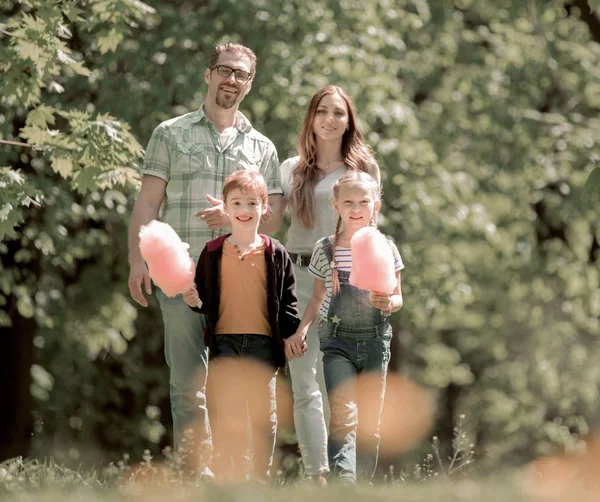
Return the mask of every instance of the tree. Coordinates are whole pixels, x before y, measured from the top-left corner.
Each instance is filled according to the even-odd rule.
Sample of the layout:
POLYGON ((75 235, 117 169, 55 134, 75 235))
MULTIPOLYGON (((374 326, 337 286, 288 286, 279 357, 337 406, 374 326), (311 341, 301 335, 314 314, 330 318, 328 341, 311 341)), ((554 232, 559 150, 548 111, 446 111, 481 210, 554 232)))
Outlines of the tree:
MULTIPOLYGON (((34 366, 34 346, 44 344, 39 331, 46 329, 65 329, 73 310, 65 315, 66 305, 77 305, 82 291, 69 291, 69 285, 77 282, 89 263, 98 258, 99 247, 117 236, 110 229, 116 225, 123 227, 128 185, 135 184, 136 174, 133 168, 141 157, 142 149, 127 125, 106 113, 96 112, 92 103, 70 102, 60 97, 79 76, 91 78, 92 74, 85 64, 86 53, 80 50, 78 30, 92 32, 91 45, 85 49, 104 53, 116 49, 130 26, 151 13, 151 9, 140 2, 111 0, 105 2, 27 1, 5 3, 2 8, 12 17, 2 26, 0 102, 3 108, 2 142, 13 147, 1 158, 0 180, 3 196, 0 212, 0 234, 2 238, 0 272, 2 278, 0 328, 0 389, 4 401, 0 417, 0 430, 6 439, 0 448, 0 459, 27 454, 32 430, 30 385, 46 388, 50 379, 41 366, 34 366)), ((96 330, 109 345, 111 338, 132 337, 132 309, 121 292, 94 299, 94 305, 109 309, 103 316, 107 324, 96 330), (111 315, 110 311, 120 311, 122 315, 111 315)), ((90 312, 81 312, 70 322, 81 323, 82 331, 89 336, 90 312)), ((112 272, 110 258, 97 266, 112 272)))
MULTIPOLYGON (((446 445, 457 415, 464 413, 489 467, 526 461, 530 457, 570 443, 592 425, 592 411, 597 407, 599 311, 598 253, 600 238, 597 212, 600 63, 599 43, 593 42, 594 18, 581 2, 551 2, 383 0, 304 1, 262 0, 150 1, 157 14, 135 1, 106 1, 9 4, 14 18, 3 31, 1 60, 12 76, 2 82, 16 97, 3 101, 2 141, 26 142, 44 150, 17 146, 3 158, 3 198, 2 289, 13 326, 0 340, 15 340, 26 360, 18 366, 24 376, 35 357, 33 385, 38 446, 52 434, 97 444, 106 449, 132 452, 164 440, 166 381, 156 357, 161 345, 156 311, 138 315, 134 330, 135 314, 125 292, 125 224, 133 190, 117 182, 136 178, 129 168, 137 165, 140 149, 160 121, 195 109, 203 102, 203 71, 215 44, 228 39, 252 46, 259 56, 258 73, 242 109, 258 129, 274 140, 282 159, 294 152, 297 133, 309 96, 326 83, 340 84, 353 98, 368 142, 374 147, 384 180, 383 228, 395 237, 407 267, 403 275, 405 306, 395 319, 397 336, 403 342, 403 370, 439 393, 441 409, 437 429, 446 445), (53 53, 35 62, 36 49, 53 53), (58 409, 69 421, 51 421, 58 409), (72 15, 72 8, 85 9, 85 14, 72 15), (17 338, 14 326, 28 334, 17 338), (85 130, 93 119, 102 124, 85 130)), ((15 362, 2 347, 0 367, 15 362)))
MULTIPOLYGON (((422 367, 421 380, 448 391, 446 412, 468 416, 488 466, 504 462, 518 463, 558 446, 570 446, 571 433, 586 434, 597 403, 595 390, 599 383, 594 369, 598 354, 598 279, 597 270, 599 230, 597 212, 597 149, 594 138, 598 138, 598 45, 590 41, 590 33, 574 12, 569 16, 560 2, 529 2, 529 6, 506 3, 500 10, 485 2, 456 2, 452 12, 431 12, 443 21, 426 25, 418 39, 435 45, 441 60, 434 78, 425 79, 426 65, 410 84, 417 134, 401 134, 396 152, 400 168, 388 190, 388 200, 397 211, 390 223, 395 235, 405 235, 404 253, 409 264, 403 330, 414 367, 422 367)), ((424 47, 410 47, 405 59, 428 60, 424 47)), ((451 436, 452 416, 439 423, 444 440, 451 436)))

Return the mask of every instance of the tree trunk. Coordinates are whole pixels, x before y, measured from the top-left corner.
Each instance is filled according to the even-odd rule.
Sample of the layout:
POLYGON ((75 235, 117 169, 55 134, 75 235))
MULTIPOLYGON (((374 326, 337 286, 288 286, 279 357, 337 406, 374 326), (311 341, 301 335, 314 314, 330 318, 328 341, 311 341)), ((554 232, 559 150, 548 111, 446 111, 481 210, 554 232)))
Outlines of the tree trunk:
POLYGON ((569 13, 572 7, 577 7, 581 12, 581 18, 588 26, 593 39, 595 42, 600 43, 600 9, 591 10, 588 0, 572 0, 566 4, 566 8, 569 13))
POLYGON ((441 411, 439 414, 436 433, 439 439, 440 448, 440 452, 443 459, 452 456, 453 450, 452 446, 454 437, 455 418, 456 418, 458 406, 458 400, 461 393, 461 386, 451 383, 442 394, 440 403, 441 411))
POLYGON ((32 432, 32 400, 30 390, 31 377, 30 372, 33 363, 34 351, 33 341, 37 326, 34 319, 28 319, 21 316, 17 310, 15 297, 11 296, 8 300, 8 313, 13 325, 9 327, 0 327, 0 438, 0 461, 19 456, 26 457, 29 453, 29 449, 32 432))

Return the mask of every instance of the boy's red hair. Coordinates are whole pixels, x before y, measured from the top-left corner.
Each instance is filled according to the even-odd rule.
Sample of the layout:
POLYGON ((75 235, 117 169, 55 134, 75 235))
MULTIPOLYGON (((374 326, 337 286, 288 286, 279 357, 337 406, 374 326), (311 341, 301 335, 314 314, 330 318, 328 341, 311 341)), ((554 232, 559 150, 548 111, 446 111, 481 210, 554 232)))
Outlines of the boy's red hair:
POLYGON ((238 170, 227 177, 223 189, 223 200, 226 204, 227 197, 230 192, 238 188, 242 193, 247 194, 252 193, 256 194, 263 204, 268 202, 268 188, 263 176, 261 174, 246 170, 238 170))

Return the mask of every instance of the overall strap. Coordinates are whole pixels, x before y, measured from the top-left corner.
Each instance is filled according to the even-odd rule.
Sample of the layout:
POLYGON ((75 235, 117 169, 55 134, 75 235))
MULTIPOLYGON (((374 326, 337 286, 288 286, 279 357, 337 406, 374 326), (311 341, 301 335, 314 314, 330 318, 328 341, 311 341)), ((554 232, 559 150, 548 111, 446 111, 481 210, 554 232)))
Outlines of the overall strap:
MULTIPOLYGON (((329 236, 328 236, 323 239, 323 251, 327 260, 329 266, 333 260, 333 255, 334 251, 333 244, 329 236)), ((332 293, 331 296, 327 314, 327 319, 330 319, 333 314, 333 310, 337 300, 337 296, 332 293)))
POLYGON ((323 239, 323 251, 329 263, 330 263, 334 260, 333 255, 334 250, 333 248, 333 244, 330 238, 328 236, 323 239))

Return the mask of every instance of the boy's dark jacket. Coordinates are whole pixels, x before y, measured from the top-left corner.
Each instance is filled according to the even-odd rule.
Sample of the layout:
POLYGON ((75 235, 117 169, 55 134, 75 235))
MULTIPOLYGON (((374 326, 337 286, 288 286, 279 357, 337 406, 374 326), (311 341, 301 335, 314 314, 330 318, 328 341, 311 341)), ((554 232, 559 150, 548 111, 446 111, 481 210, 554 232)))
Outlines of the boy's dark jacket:
MULTIPOLYGON (((289 337, 295 333, 300 323, 295 288, 295 276, 291 259, 283 245, 276 240, 265 235, 259 234, 265 244, 265 253, 267 288, 267 302, 269 322, 272 332, 275 361, 278 367, 285 367, 284 339, 289 337)), ((196 308, 191 309, 207 316, 207 325, 204 335, 205 343, 210 350, 214 350, 215 330, 218 321, 220 298, 220 271, 223 243, 230 234, 226 234, 208 242, 200 255, 196 269, 195 282, 200 299, 203 303, 200 309, 196 308)))

